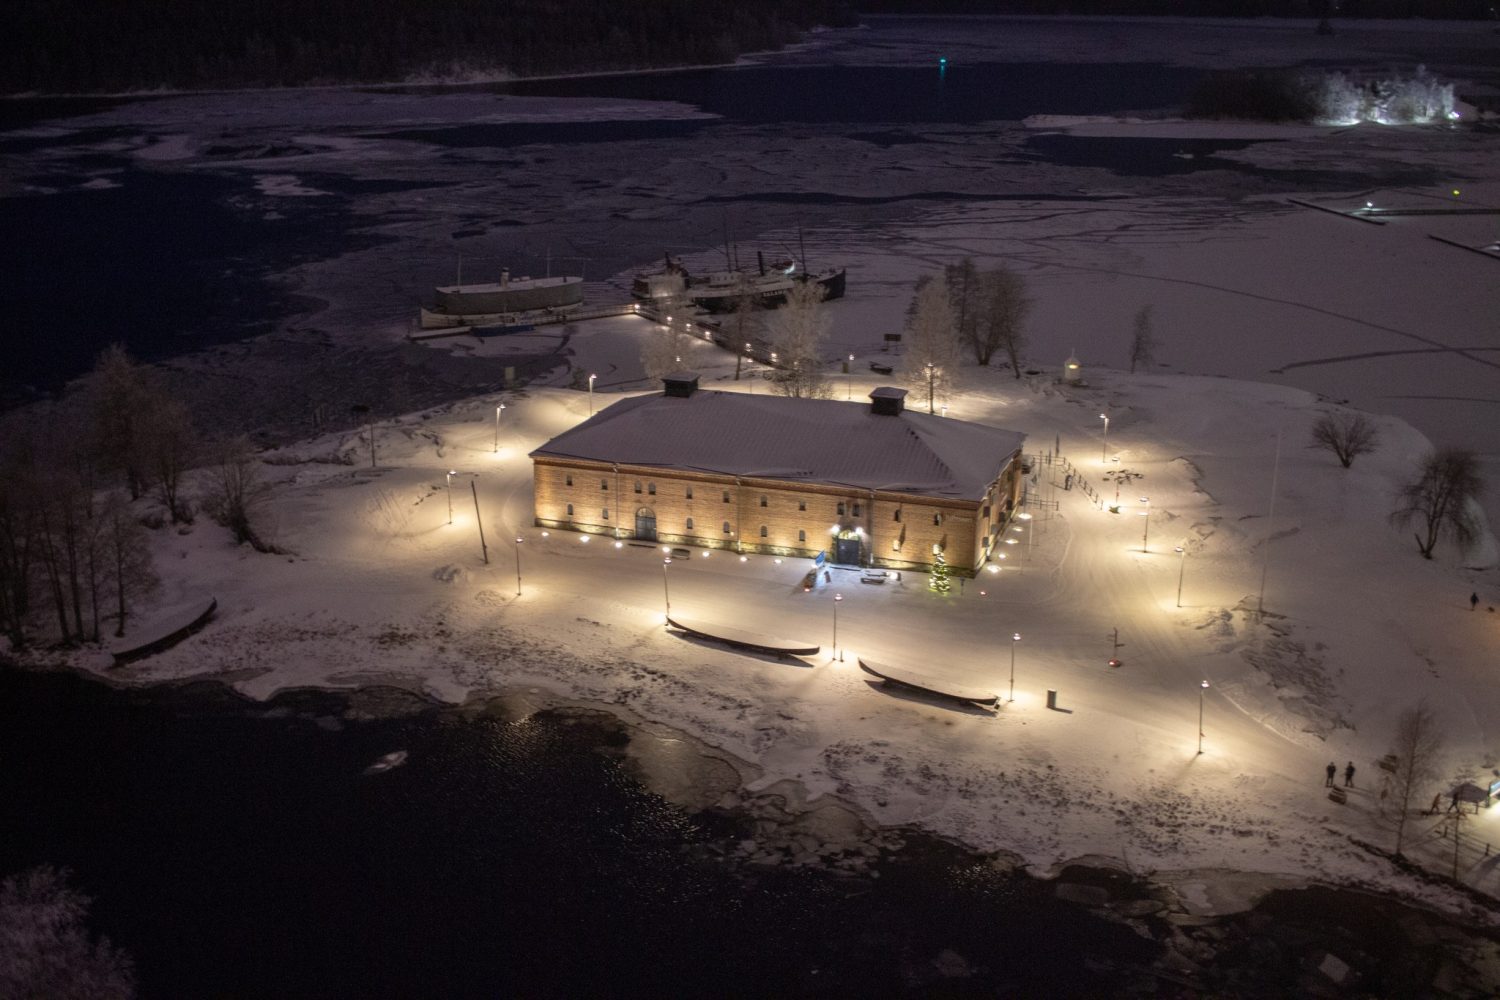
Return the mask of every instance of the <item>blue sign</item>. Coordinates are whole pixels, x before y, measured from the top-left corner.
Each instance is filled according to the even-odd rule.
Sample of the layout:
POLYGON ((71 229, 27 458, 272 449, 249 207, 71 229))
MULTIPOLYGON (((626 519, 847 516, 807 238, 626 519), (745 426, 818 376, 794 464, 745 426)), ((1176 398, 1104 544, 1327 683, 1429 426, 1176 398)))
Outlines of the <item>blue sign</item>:
POLYGON ((826 551, 820 551, 816 556, 814 560, 815 568, 820 569, 824 567, 826 563, 826 551))

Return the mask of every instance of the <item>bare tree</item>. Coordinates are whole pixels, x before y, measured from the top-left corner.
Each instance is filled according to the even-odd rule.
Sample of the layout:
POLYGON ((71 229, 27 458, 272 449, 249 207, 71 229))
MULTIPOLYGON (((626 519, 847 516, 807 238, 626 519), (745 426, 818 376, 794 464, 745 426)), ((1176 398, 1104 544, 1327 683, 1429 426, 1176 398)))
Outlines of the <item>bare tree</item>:
POLYGON ((1404 829, 1414 797, 1418 801, 1425 790, 1437 776, 1444 743, 1437 718, 1424 698, 1400 714, 1390 754, 1395 758, 1395 769, 1388 780, 1388 804, 1397 811, 1395 854, 1400 856, 1404 840, 1404 829))
POLYGON ((978 345, 978 324, 982 309, 983 283, 971 257, 964 257, 956 264, 948 265, 944 270, 950 298, 950 307, 953 313, 956 333, 962 344, 978 345))
POLYGON ((183 476, 191 466, 197 449, 197 442, 188 408, 179 401, 162 393, 151 393, 140 421, 140 446, 142 462, 155 485, 159 499, 167 509, 172 524, 191 523, 193 516, 192 505, 181 489, 183 476))
POLYGON ((1380 440, 1376 426, 1364 414, 1347 412, 1338 414, 1326 413, 1319 416, 1311 430, 1311 448, 1324 448, 1332 452, 1346 469, 1350 467, 1354 459, 1360 455, 1375 451, 1380 440))
POLYGON ((1130 349, 1130 359, 1129 371, 1134 375, 1138 366, 1147 366, 1153 362, 1156 342, 1152 325, 1153 306, 1145 305, 1140 308, 1135 316, 1130 349))
POLYGON ((1478 460, 1472 451, 1449 447, 1433 453, 1424 460, 1420 470, 1398 490, 1396 508, 1390 516, 1392 523, 1403 527, 1413 524, 1419 526, 1415 536, 1420 553, 1429 560, 1438 542, 1445 537, 1451 538, 1461 551, 1467 551, 1477 539, 1480 529, 1473 507, 1483 492, 1484 484, 1478 470, 1478 460))
POLYGON ((140 430, 141 415, 147 407, 146 399, 148 392, 142 370, 129 356, 122 345, 114 344, 100 354, 86 383, 93 413, 95 443, 98 454, 112 467, 121 471, 133 500, 139 498, 146 488, 147 476, 141 451, 140 430))
POLYGON ((775 365, 772 376, 774 390, 785 396, 804 398, 828 398, 832 392, 831 384, 824 371, 820 350, 829 326, 829 319, 821 305, 827 290, 814 281, 796 282, 788 293, 785 304, 774 316, 771 322, 771 342, 775 365))
POLYGON ((116 637, 123 636, 130 606, 134 599, 155 589, 159 581, 153 567, 146 531, 132 515, 127 497, 117 492, 112 492, 106 498, 101 511, 102 545, 104 576, 115 595, 116 637))
POLYGON ((953 387, 960 361, 959 347, 946 281, 941 277, 918 281, 914 300, 908 310, 907 351, 903 358, 902 373, 907 383, 927 397, 930 412, 934 412, 936 399, 946 397, 953 387))
POLYGON ((742 365, 749 350, 749 346, 759 329, 758 315, 762 310, 762 302, 753 282, 748 276, 741 274, 737 282, 734 299, 734 305, 729 326, 732 341, 730 347, 736 354, 735 380, 740 380, 742 365))
POLYGON ((263 479, 260 460, 248 439, 242 437, 221 444, 216 460, 210 468, 210 490, 204 501, 204 507, 216 521, 230 530, 237 544, 248 542, 259 551, 269 551, 270 547, 259 538, 252 524, 253 514, 269 497, 269 485, 263 479))
POLYGON ((1026 294, 1025 281, 1021 276, 1003 267, 979 275, 981 286, 979 308, 972 345, 977 363, 988 366, 996 352, 1003 352, 1016 378, 1021 378, 1020 357, 1025 344, 1023 326, 1033 304, 1026 294))

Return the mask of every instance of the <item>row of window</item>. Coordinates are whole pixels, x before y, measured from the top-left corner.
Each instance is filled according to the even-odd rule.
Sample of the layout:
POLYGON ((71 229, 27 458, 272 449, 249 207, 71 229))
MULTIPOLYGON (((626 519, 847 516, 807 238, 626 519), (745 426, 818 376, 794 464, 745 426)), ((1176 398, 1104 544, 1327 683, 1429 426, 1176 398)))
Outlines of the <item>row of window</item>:
MULTIPOLYGON (((862 516, 861 505, 858 501, 849 504, 841 501, 837 505, 837 517, 851 516, 857 518, 862 516)), ((656 484, 648 481, 645 485, 647 495, 656 495, 656 484)), ((732 503, 731 491, 725 489, 722 493, 722 503, 732 503)), ((759 495, 759 507, 764 508, 769 506, 768 496, 759 495)), ((694 499, 693 487, 689 484, 685 489, 685 499, 694 499)), ((933 524, 939 527, 942 523, 942 515, 936 512, 933 516, 933 524)), ((901 508, 897 508, 893 514, 893 521, 898 522, 902 520, 901 508)), ((637 495, 642 493, 642 481, 634 481, 634 491, 637 495)), ((609 487, 607 479, 600 479, 600 491, 608 491, 609 487)), ((798 512, 805 512, 807 508, 805 501, 798 501, 798 512)), ((569 473, 565 478, 565 485, 571 487, 573 483, 573 476, 569 473)), ((988 518, 988 507, 984 514, 988 518)))

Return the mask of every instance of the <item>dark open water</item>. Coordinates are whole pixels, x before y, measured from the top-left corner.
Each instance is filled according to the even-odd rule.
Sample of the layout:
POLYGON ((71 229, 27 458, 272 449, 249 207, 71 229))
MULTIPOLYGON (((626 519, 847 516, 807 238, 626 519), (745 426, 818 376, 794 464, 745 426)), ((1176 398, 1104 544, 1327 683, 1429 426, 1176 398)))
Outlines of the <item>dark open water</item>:
POLYGON ((90 924, 136 957, 143 997, 494 997, 1102 996, 1115 994, 1133 978, 1125 968, 1154 959, 1160 948, 1126 928, 1055 900, 1044 883, 994 870, 965 852, 917 837, 876 867, 879 877, 761 868, 724 857, 750 832, 745 820, 729 814, 690 815, 641 788, 620 756, 630 732, 608 716, 548 711, 521 723, 438 708, 388 721, 339 722, 346 704, 341 696, 300 694, 251 705, 212 685, 124 694, 78 677, 0 672, 0 875, 46 861, 72 868, 77 886, 96 898, 90 924), (947 948, 971 963, 973 976, 942 979, 930 961, 947 948), (410 751, 409 763, 381 776, 360 773, 372 760, 395 748, 410 751))

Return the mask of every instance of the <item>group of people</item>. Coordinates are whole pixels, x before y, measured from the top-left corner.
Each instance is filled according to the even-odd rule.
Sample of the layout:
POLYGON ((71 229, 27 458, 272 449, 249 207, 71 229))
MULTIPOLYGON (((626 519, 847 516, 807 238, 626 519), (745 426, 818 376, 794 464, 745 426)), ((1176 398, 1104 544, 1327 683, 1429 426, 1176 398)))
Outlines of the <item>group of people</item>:
MULTIPOLYGON (((1334 787, 1338 768, 1335 762, 1330 762, 1326 768, 1326 776, 1325 787, 1334 787)), ((1356 769, 1351 760, 1344 769, 1344 787, 1353 787, 1356 769)))

